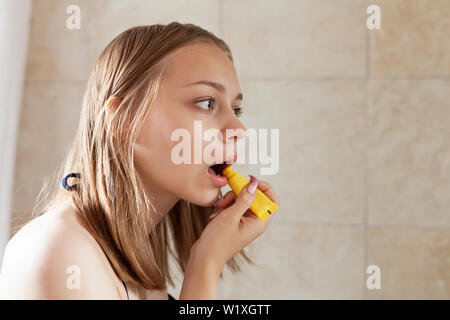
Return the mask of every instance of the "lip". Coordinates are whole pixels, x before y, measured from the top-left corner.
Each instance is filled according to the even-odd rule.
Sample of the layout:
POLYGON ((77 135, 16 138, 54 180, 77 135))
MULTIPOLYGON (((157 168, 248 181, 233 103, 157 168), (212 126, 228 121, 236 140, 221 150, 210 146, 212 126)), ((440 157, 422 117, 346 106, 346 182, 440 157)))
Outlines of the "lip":
MULTIPOLYGON (((227 178, 223 176, 217 176, 214 172, 209 166, 207 169, 207 174, 213 184, 217 187, 224 187, 228 182, 227 178)), ((227 164, 227 166, 230 166, 232 164, 227 164)))
POLYGON ((227 178, 223 176, 220 176, 216 175, 214 171, 211 167, 217 164, 223 164, 227 167, 230 167, 237 159, 237 154, 233 153, 231 157, 230 156, 226 158, 223 162, 215 162, 207 167, 206 168, 206 173, 215 187, 224 187, 228 182, 227 178))

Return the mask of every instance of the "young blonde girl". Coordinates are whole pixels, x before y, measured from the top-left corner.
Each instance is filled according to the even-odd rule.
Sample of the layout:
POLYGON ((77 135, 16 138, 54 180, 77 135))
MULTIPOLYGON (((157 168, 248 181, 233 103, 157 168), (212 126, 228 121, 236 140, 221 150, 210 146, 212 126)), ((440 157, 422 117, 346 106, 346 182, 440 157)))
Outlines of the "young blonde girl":
MULTIPOLYGON (((195 25, 174 22, 167 25, 138 26, 126 30, 110 42, 99 56, 88 81, 78 129, 70 151, 58 172, 56 181, 46 186, 29 222, 10 240, 6 248, 1 272, 0 297, 10 299, 168 299, 167 284, 173 284, 168 258, 172 255, 185 277, 179 299, 218 299, 218 279, 225 265, 235 272, 240 270, 239 259, 252 264, 243 249, 265 231, 272 217, 262 222, 248 210, 257 187, 279 205, 279 198, 269 184, 253 177, 248 187, 237 198, 231 191, 222 197, 220 189, 211 177, 208 164, 175 164, 171 159, 171 152, 176 142, 171 140, 171 133, 178 128, 184 128, 193 134, 194 121, 202 121, 204 129, 215 128, 223 132, 227 129, 246 129, 238 119, 243 99, 230 50, 224 42, 209 32, 195 25), (59 183, 64 176, 64 189, 59 183), (57 187, 52 193, 46 189, 57 187)), ((223 148, 238 141, 244 135, 237 135, 221 140, 223 148)), ((216 161, 231 163, 237 159, 234 153, 216 161)))

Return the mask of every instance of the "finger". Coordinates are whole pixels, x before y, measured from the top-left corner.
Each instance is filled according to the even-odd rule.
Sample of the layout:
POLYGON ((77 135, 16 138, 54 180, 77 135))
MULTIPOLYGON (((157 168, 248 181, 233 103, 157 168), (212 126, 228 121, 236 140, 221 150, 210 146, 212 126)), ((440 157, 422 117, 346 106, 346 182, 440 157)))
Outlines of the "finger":
POLYGON ((213 212, 210 217, 210 219, 212 219, 216 216, 222 211, 226 208, 230 206, 235 201, 236 197, 236 195, 232 192, 234 191, 229 191, 222 197, 216 206, 214 206, 213 212))
POLYGON ((221 208, 225 208, 232 204, 235 201, 236 197, 236 196, 233 191, 229 190, 220 200, 220 201, 215 207, 216 210, 221 208))
POLYGON ((280 199, 276 192, 275 192, 273 188, 268 182, 261 180, 259 180, 259 182, 258 189, 259 189, 275 203, 276 203, 278 207, 280 204, 280 199))
POLYGON ((212 219, 220 213, 220 211, 218 211, 213 213, 212 213, 209 218, 210 219, 212 219))
POLYGON ((242 189, 235 201, 234 204, 227 209, 231 209, 233 215, 235 219, 239 221, 240 219, 245 213, 249 208, 253 202, 255 198, 256 193, 256 189, 259 181, 255 177, 251 177, 250 182, 244 187, 242 189), (252 194, 249 189, 254 189, 252 194))
MULTIPOLYGON (((280 205, 280 201, 279 197, 275 191, 274 191, 272 186, 267 182, 263 180, 259 180, 259 182, 258 189, 261 191, 271 200, 278 206, 280 205)), ((262 223, 261 225, 263 229, 267 228, 267 227, 270 223, 273 217, 273 214, 270 214, 262 223)), ((256 179, 254 176, 250 175, 250 177, 252 177, 256 179)))

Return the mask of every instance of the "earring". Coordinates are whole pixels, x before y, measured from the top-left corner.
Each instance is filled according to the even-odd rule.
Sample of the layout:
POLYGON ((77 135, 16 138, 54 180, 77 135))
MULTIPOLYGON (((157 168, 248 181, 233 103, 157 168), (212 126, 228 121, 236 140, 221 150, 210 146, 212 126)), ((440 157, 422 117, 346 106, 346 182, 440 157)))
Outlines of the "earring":
POLYGON ((64 177, 62 181, 62 185, 66 190, 70 191, 74 189, 78 186, 78 184, 70 185, 67 184, 67 179, 72 177, 79 178, 81 177, 81 174, 79 173, 70 173, 64 177))

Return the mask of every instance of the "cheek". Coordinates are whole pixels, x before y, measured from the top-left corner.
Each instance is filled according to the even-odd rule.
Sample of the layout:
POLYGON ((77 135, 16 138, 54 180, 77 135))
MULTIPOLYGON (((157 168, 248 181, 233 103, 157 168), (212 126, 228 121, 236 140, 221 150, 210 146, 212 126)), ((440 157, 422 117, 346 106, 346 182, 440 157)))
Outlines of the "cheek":
POLYGON ((138 164, 145 169, 146 175, 153 180, 157 179, 159 183, 170 184, 182 181, 185 183, 190 181, 195 173, 200 171, 200 165, 183 164, 177 165, 171 158, 172 151, 175 146, 179 144, 181 140, 172 141, 171 138, 173 133, 176 129, 183 128, 187 130, 191 136, 191 158, 193 162, 193 122, 187 114, 172 112, 168 107, 165 111, 160 108, 154 111, 144 124, 139 134, 135 148, 135 157, 138 164))
MULTIPOLYGON (((155 110, 151 118, 144 125, 138 137, 135 153, 136 162, 139 162, 142 171, 144 171, 145 179, 150 183, 155 183, 167 190, 191 202, 201 204, 206 200, 209 201, 215 198, 217 194, 217 189, 212 187, 206 172, 206 168, 202 158, 200 160, 203 164, 194 164, 194 120, 189 113, 176 112, 169 112, 172 110, 165 110, 161 111, 155 110), (181 138, 175 141, 171 141, 171 137, 174 130, 184 128, 190 134, 190 142, 184 144, 190 147, 191 155, 190 160, 192 164, 181 164, 177 165, 171 158, 173 148, 181 143, 181 138)), ((199 140, 201 152, 205 149, 205 145, 211 143, 199 140)), ((203 122, 203 131, 207 128, 206 122, 203 122)))

